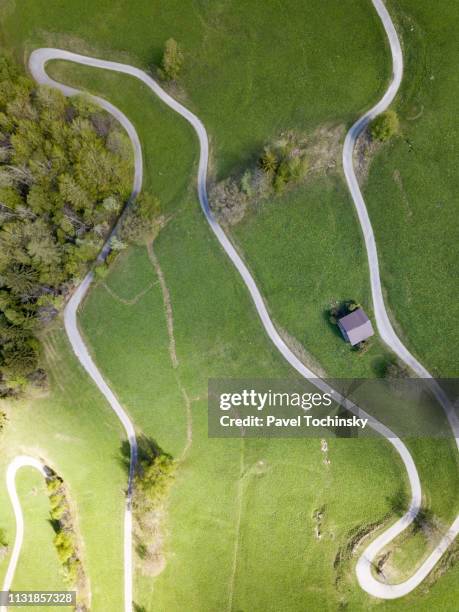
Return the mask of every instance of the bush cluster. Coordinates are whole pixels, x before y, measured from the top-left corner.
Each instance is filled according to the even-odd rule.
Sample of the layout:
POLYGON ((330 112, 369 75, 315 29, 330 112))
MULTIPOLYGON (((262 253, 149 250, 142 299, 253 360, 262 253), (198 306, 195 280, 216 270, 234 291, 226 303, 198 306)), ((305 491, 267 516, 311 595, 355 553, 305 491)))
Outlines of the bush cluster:
POLYGON ((167 495, 174 481, 176 465, 175 461, 171 456, 155 445, 150 445, 148 448, 144 445, 144 450, 140 454, 134 484, 136 509, 141 512, 149 512, 159 506, 163 501, 167 495))
POLYGON ((231 224, 236 224, 242 219, 249 203, 255 203, 284 192, 289 187, 297 186, 305 177, 309 168, 306 150, 306 142, 293 132, 289 132, 276 142, 265 147, 258 160, 256 166, 246 169, 239 178, 228 178, 214 185, 210 192, 210 204, 220 219, 231 224))
POLYGON ((8 553, 8 549, 9 549, 4 529, 0 529, 0 563, 5 558, 8 553))
POLYGON ((54 543, 60 563, 62 564, 64 579, 67 584, 71 586, 75 586, 82 571, 82 566, 80 561, 70 508, 63 481, 58 475, 50 471, 49 475, 46 481, 48 495, 50 503, 50 517, 55 530, 54 543))
POLYGON ((266 146, 259 160, 259 164, 263 171, 267 174, 270 179, 269 183, 276 193, 282 193, 288 185, 296 184, 304 178, 308 170, 308 162, 305 154, 302 150, 296 138, 291 134, 289 138, 284 138, 279 141, 273 146, 266 146))
POLYGON ((399 121, 396 112, 392 110, 387 110, 376 117, 372 122, 370 128, 371 137, 375 140, 383 142, 388 140, 399 132, 399 121))
POLYGON ((159 75, 163 80, 170 81, 177 79, 181 71, 183 65, 184 55, 180 45, 172 37, 166 41, 162 59, 161 66, 158 70, 159 75))
POLYGON ((131 144, 111 117, 94 107, 83 98, 66 99, 59 91, 36 85, 27 78, 13 62, 5 57, 0 57, 0 397, 17 395, 30 381, 43 384, 46 375, 39 367, 39 344, 35 337, 38 330, 55 316, 74 283, 84 276, 89 262, 94 260, 130 192, 132 172, 131 144))

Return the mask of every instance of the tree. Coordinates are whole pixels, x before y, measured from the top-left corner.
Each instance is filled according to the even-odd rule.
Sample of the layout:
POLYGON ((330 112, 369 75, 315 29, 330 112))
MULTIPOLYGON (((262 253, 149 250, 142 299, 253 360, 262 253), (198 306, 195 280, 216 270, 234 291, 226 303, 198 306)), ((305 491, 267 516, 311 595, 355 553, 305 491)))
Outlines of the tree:
POLYGON ((398 132, 399 128, 399 121, 396 112, 392 110, 388 110, 377 116, 370 125, 370 132, 373 139, 383 142, 388 140, 398 132))
POLYGON ((28 342, 18 342, 13 343, 13 341, 2 346, 3 370, 14 376, 18 375, 27 376, 38 366, 38 355, 36 349, 28 342))
POLYGON ((1 280, 3 285, 9 289, 12 294, 24 298, 30 297, 37 288, 38 282, 38 271, 29 265, 25 265, 21 263, 14 262, 2 272, 1 280))
POLYGON ((79 182, 78 182, 71 176, 67 174, 64 174, 59 177, 58 185, 59 183, 59 192, 65 202, 69 203, 76 211, 85 210, 90 207, 90 200, 88 195, 79 182))
POLYGON ((137 472, 135 478, 135 504, 138 510, 145 512, 153 509, 162 503, 164 499, 167 495, 174 481, 176 467, 176 463, 172 457, 157 446, 157 448, 141 448, 140 452, 137 472))
POLYGON ((54 538, 54 544, 57 550, 58 556, 61 562, 64 563, 68 561, 75 553, 75 545, 73 536, 68 532, 63 531, 59 531, 54 538))
POLYGON ((166 41, 162 58, 161 67, 158 72, 161 78, 168 81, 176 80, 180 73, 183 65, 184 57, 183 51, 177 42, 172 37, 166 41))
POLYGON ((47 118, 63 119, 67 105, 67 100, 61 91, 44 85, 39 85, 36 90, 35 95, 36 105, 41 114, 41 118, 45 113, 47 118))
POLYGON ((410 374, 409 367, 397 360, 392 360, 387 363, 384 373, 385 378, 392 381, 394 380, 401 379, 409 378, 410 374))
MULTIPOLYGON (((44 372, 39 363, 39 347, 35 338, 43 326, 56 315, 71 287, 86 273, 88 262, 94 261, 131 189, 132 171, 132 151, 123 131, 109 116, 83 97, 68 99, 55 89, 36 85, 24 75, 16 64, 0 55, 0 397, 17 397, 28 384, 43 383, 44 372)), ((137 228, 143 231, 151 220, 149 203, 140 199, 136 207, 137 228)))
POLYGON ((121 203, 119 199, 112 195, 108 197, 103 200, 102 205, 105 210, 110 213, 117 213, 120 211, 121 207, 121 203))
POLYGON ((124 218, 120 229, 119 236, 119 240, 137 244, 143 243, 151 232, 154 226, 154 222, 159 213, 160 207, 159 200, 147 192, 142 192, 135 201, 131 203, 124 218))
POLYGON ((279 163, 276 154, 268 147, 266 147, 260 159, 260 165, 263 170, 267 173, 274 173, 277 168, 279 163))

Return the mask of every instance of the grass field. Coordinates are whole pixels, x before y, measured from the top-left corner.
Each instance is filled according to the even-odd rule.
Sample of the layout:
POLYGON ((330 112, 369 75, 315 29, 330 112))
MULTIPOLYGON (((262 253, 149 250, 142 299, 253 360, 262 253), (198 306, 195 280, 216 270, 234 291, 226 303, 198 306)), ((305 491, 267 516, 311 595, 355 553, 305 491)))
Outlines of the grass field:
POLYGON ((454 25, 459 17, 459 4, 442 2, 441 9, 426 1, 399 0, 388 3, 399 24, 405 51, 405 78, 395 106, 401 120, 401 135, 379 152, 371 166, 365 194, 379 247, 383 278, 390 307, 413 349, 437 375, 455 377, 459 372, 459 332, 457 324, 459 312, 455 289, 457 285, 457 195, 459 181, 456 169, 459 134, 456 118, 456 100, 459 93, 459 83, 456 67, 459 57, 454 25))
MULTIPOLYGON (((168 566, 157 580, 139 577, 140 602, 149 609, 176 610, 186 607, 198 610, 225 609, 232 593, 233 609, 279 609, 289 593, 291 610, 323 601, 325 592, 335 602, 346 595, 333 589, 335 571, 330 563, 351 528, 373 522, 391 510, 391 501, 399 490, 396 461, 386 443, 376 440, 357 442, 358 449, 345 441, 330 442, 330 465, 324 465, 319 441, 267 441, 209 440, 206 436, 206 377, 216 375, 268 376, 286 371, 257 330, 257 321, 246 317, 252 310, 245 294, 230 282, 213 285, 211 293, 203 294, 198 282, 205 266, 209 278, 223 273, 234 279, 234 274, 213 242, 205 241, 205 230, 194 210, 180 212, 159 237, 156 248, 172 297, 179 366, 176 373, 192 402, 192 445, 182 464, 170 499, 167 532, 168 566), (313 511, 326 506, 323 522, 327 535, 315 542, 313 511), (225 336, 218 329, 234 328, 234 320, 238 321, 239 333, 225 336), (340 503, 334 493, 338 481, 348 502, 340 503), (239 296, 230 309, 223 308, 233 290, 239 296), (305 589, 304 580, 314 572, 315 589, 305 589), (190 254, 200 244, 202 260, 190 254), (370 465, 378 465, 375 476, 370 471, 370 465), (353 487, 356 476, 364 486, 353 487), (179 298, 182 291, 188 293, 188 300, 179 298), (203 308, 192 307, 197 299, 203 308), (207 308, 215 310, 210 319, 207 308), (351 517, 347 510, 350 504, 353 509, 351 517), (309 553, 316 548, 317 557, 309 553)), ((117 264, 107 280, 111 293, 100 283, 85 304, 81 319, 98 361, 104 365, 108 378, 139 425, 148 435, 154 435, 162 447, 179 455, 185 444, 186 412, 171 393, 172 366, 166 373, 168 337, 164 334, 163 309, 157 284, 135 304, 121 304, 119 298, 131 301, 155 278, 144 249, 128 252, 117 264), (137 342, 151 346, 148 359, 136 350, 137 342), (107 356, 116 355, 127 364, 122 370, 107 356), (126 387, 125 380, 134 380, 133 371, 143 384, 126 387), (159 367, 155 355, 166 354, 159 367), (101 318, 101 309, 114 315, 101 318), (135 278, 127 272, 136 268, 135 278), (135 322, 143 321, 142 329, 135 322)))
MULTIPOLYGON (((22 468, 17 474, 16 480, 18 493, 23 509, 25 526, 22 563, 20 563, 13 585, 14 590, 43 590, 43 584, 50 590, 61 590, 66 588, 61 578, 59 561, 52 543, 54 532, 48 521, 49 515, 49 502, 43 477, 36 471, 30 468, 22 468), (44 558, 47 562, 43 563, 44 558)), ((51 610, 59 610, 59 607, 52 607, 51 610)))
POLYGON ((350 113, 357 113, 383 88, 388 69, 383 30, 376 14, 366 0, 355 0, 350 8, 337 0, 328 1, 312 0, 306 5, 293 0, 287 2, 249 3, 243 1, 192 2, 139 0, 134 4, 128 0, 95 0, 90 7, 80 1, 65 5, 59 0, 26 0, 15 6, 6 1, 3 34, 4 42, 22 58, 23 51, 45 45, 59 46, 77 51, 94 51, 100 56, 124 59, 146 69, 160 60, 164 41, 172 35, 183 45, 187 56, 182 85, 189 96, 188 103, 195 109, 210 131, 219 173, 226 173, 252 157, 266 141, 281 128, 314 126, 328 120, 347 120, 350 113))
MULTIPOLYGON (((76 504, 79 527, 83 538, 86 568, 91 580, 93 609, 116 609, 122 596, 122 564, 123 490, 125 486, 125 475, 119 460, 121 427, 96 390, 88 381, 70 351, 61 329, 48 333, 45 341, 46 363, 51 376, 51 394, 27 402, 15 403, 9 407, 9 421, 6 432, 1 436, 0 525, 6 529, 8 544, 13 546, 15 530, 14 520, 6 492, 4 476, 9 461, 17 454, 27 454, 41 458, 62 476, 69 488, 72 501, 76 504)), ((20 500, 25 510, 25 533, 24 548, 19 560, 13 588, 57 588, 61 585, 57 555, 52 545, 53 531, 49 523, 49 501, 44 495, 43 477, 24 467, 18 474, 20 500), (37 487, 38 495, 33 494, 31 486, 37 487)), ((0 563, 0 576, 2 580, 8 561, 8 557, 0 563)))
MULTIPOLYGON (((221 609, 232 592, 233 609, 301 609, 306 605, 321 605, 326 602, 354 601, 356 609, 366 609, 369 600, 355 588, 349 561, 332 568, 339 548, 350 538, 350 530, 382 518, 403 495, 390 463, 390 448, 377 440, 348 442, 339 440, 330 442, 330 466, 324 465, 319 441, 258 441, 210 440, 206 438, 206 374, 213 375, 228 371, 232 375, 265 375, 282 372, 282 365, 271 361, 256 332, 256 320, 252 325, 242 324, 250 310, 243 292, 230 310, 223 307, 227 299, 225 286, 214 285, 211 294, 203 295, 198 285, 203 273, 198 260, 190 255, 196 245, 206 245, 201 224, 193 221, 193 211, 179 212, 159 237, 155 247, 171 292, 179 362, 178 375, 192 402, 192 446, 179 471, 169 504, 167 527, 168 566, 157 580, 140 576, 137 588, 147 609, 177 610, 186 605, 192 609, 221 609), (204 306, 214 307, 215 317, 225 329, 235 317, 242 337, 224 339, 216 334, 204 306), (322 539, 315 539, 315 511, 325 507, 322 539), (204 310, 193 308, 197 294, 204 310), (238 551, 233 576, 234 551, 238 551), (188 301, 179 294, 186 290, 188 301), (207 329, 201 338, 199 329, 207 329), (338 588, 333 585, 340 576, 338 588)), ((82 319, 99 363, 104 364, 109 379, 140 427, 178 457, 185 446, 186 413, 177 393, 172 394, 166 368, 168 339, 160 322, 164 315, 157 284, 135 304, 123 304, 119 299, 132 301, 155 279, 144 249, 137 249, 122 256, 107 280, 111 293, 100 283, 85 304, 82 319), (136 350, 136 346, 150 345, 148 358, 136 350), (113 355, 117 355, 121 364, 113 363, 113 355), (101 310, 113 315, 101 318, 101 310), (142 379, 136 386, 125 383, 142 379), (162 354, 160 366, 155 356, 162 354)), ((420 442, 415 456, 425 485, 426 503, 447 522, 454 513, 451 497, 446 494, 458 470, 449 443, 427 446, 420 442)), ((222 255, 215 254, 215 269, 206 270, 209 278, 228 265, 222 255)), ((412 554, 412 562, 422 558, 425 548, 417 547, 412 554)), ((206 246, 201 265, 214 261, 206 246)))
MULTIPOLYGON (((350 532, 381 520, 393 510, 393 499, 400 495, 404 480, 398 460, 384 441, 330 441, 330 465, 324 465, 319 441, 210 441, 206 436, 206 386, 209 376, 287 376, 290 372, 265 338, 246 292, 205 225, 193 192, 197 147, 190 129, 131 79, 55 64, 52 70, 95 92, 101 92, 122 108, 138 127, 144 149, 147 185, 159 195, 170 220, 154 245, 171 295, 179 368, 171 368, 161 289, 145 248, 131 249, 121 257, 104 283, 99 283, 83 307, 81 322, 97 361, 139 428, 178 458, 186 446, 188 424, 192 424, 192 444, 181 463, 169 503, 165 528, 168 565, 157 579, 137 574, 136 599, 149 610, 301 610, 308 606, 329 609, 431 609, 436 606, 453 611, 456 568, 434 586, 395 603, 373 602, 356 586, 350 558, 333 568, 337 553, 351 537, 350 532), (321 540, 316 538, 316 511, 323 511, 321 540), (191 422, 183 398, 183 389, 190 400, 191 422)), ((223 176, 244 166, 282 128, 312 129, 326 121, 347 123, 380 94, 389 72, 381 28, 368 2, 290 3, 280 11, 278 4, 218 3, 135 3, 96 1, 90 5, 25 0, 4 20, 3 39, 18 55, 39 45, 52 44, 144 66, 158 59, 163 41, 171 35, 184 44, 187 56, 181 96, 199 114, 211 133, 214 175, 223 176)), ((234 232, 267 298, 275 319, 300 341, 332 375, 375 375, 385 351, 377 344, 362 358, 351 359, 347 349, 327 326, 322 312, 329 299, 356 297, 368 306, 368 281, 364 253, 351 203, 340 180, 326 177, 283 200, 271 203, 234 232), (358 261, 351 274, 346 263, 358 261)), ((79 510, 93 588, 94 609, 98 610, 95 597, 110 593, 110 609, 120 609, 123 474, 119 465, 119 427, 91 387, 87 387, 59 334, 55 351, 63 366, 51 397, 34 405, 34 418, 44 430, 33 436, 26 418, 17 413, 6 437, 11 453, 34 437, 69 481, 79 510), (84 442, 83 449, 61 442, 49 433, 75 431, 84 442), (110 510, 118 502, 119 515, 110 510)), ((453 513, 453 499, 446 494, 458 471, 450 447, 419 448, 416 456, 432 507, 444 516, 453 513)))
POLYGON ((372 319, 372 308, 365 249, 360 237, 359 229, 352 213, 352 204, 341 179, 335 174, 314 178, 303 187, 285 196, 263 204, 249 214, 248 218, 230 231, 249 263, 278 325, 301 343, 310 355, 313 363, 318 363, 331 376, 371 378, 382 375, 390 353, 375 337, 371 341, 369 351, 364 354, 352 352, 349 344, 344 343, 337 327, 330 324, 328 310, 333 302, 353 299, 359 302, 372 319))

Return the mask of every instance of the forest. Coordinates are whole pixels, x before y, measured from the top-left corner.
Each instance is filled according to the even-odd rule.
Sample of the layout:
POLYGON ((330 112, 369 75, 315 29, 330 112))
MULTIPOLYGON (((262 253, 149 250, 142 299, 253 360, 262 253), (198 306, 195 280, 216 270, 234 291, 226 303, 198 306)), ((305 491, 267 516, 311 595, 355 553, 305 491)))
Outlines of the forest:
MULTIPOLYGON (((40 366, 39 333, 57 314, 74 287, 84 276, 90 264, 94 261, 130 194, 132 179, 132 150, 126 134, 109 115, 95 107, 84 97, 65 98, 59 91, 34 84, 14 61, 2 56, 0 60, 0 397, 18 396, 31 384, 42 386, 46 381, 46 374, 40 366)), ((134 205, 133 211, 142 209, 143 217, 148 217, 144 206, 134 205)), ((126 224, 135 225, 135 219, 127 217, 126 224)))

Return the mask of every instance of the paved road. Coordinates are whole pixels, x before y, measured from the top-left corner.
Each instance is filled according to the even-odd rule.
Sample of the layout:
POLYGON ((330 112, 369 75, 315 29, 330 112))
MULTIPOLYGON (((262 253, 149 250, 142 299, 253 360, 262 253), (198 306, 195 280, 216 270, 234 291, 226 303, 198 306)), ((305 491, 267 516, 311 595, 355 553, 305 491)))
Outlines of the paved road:
MULTIPOLYGON (((74 352, 79 361, 105 397, 121 422, 130 445, 130 463, 124 520, 124 606, 125 612, 132 612, 133 590, 133 556, 132 533, 132 503, 133 481, 138 451, 135 428, 131 420, 119 401, 106 382, 94 362, 80 333, 77 322, 77 311, 88 291, 94 277, 93 272, 89 272, 67 304, 64 313, 64 321, 66 332, 74 352)), ((102 107, 119 121, 126 131, 132 143, 135 160, 135 167, 131 199, 135 198, 142 188, 143 173, 142 152, 140 141, 135 128, 126 116, 117 108, 104 99, 86 94, 96 104, 102 107)), ((81 61, 75 56, 64 51, 44 49, 39 49, 31 54, 29 61, 29 68, 32 75, 38 83, 45 84, 58 88, 68 97, 82 93, 77 90, 58 83, 49 78, 44 69, 47 60, 55 58, 70 59, 79 63, 87 63, 91 65, 90 58, 86 58, 88 62, 81 61)), ((108 239, 99 256, 97 261, 104 261, 109 251, 109 241, 108 239)))
MULTIPOLYGON (((16 521, 16 533, 14 545, 12 553, 2 587, 3 592, 11 589, 12 584, 22 545, 24 534, 24 523, 22 511, 16 488, 15 480, 17 471, 23 467, 31 467, 39 471, 46 478, 46 472, 45 467, 42 462, 34 458, 26 456, 17 456, 12 461, 7 468, 6 481, 8 494, 11 501, 16 521)), ((7 606, 0 606, 0 612, 7 612, 7 606)))
MULTIPOLYGON (((343 151, 343 166, 347 183, 357 211, 365 242, 369 267, 373 305, 378 333, 385 343, 421 378, 431 378, 430 373, 409 351, 397 336, 390 321, 385 305, 381 285, 376 242, 368 212, 354 171, 353 160, 353 152, 357 138, 374 118, 389 107, 396 95, 402 81, 403 69, 403 56, 398 36, 389 14, 382 0, 373 0, 373 4, 383 24, 391 49, 393 72, 391 83, 380 101, 353 125, 346 136, 343 151)), ((386 546, 411 523, 419 510, 419 500, 412 491, 412 499, 409 511, 398 521, 378 537, 367 547, 358 561, 356 568, 357 578, 362 588, 372 595, 382 598, 391 599, 405 595, 418 586, 436 564, 443 553, 459 533, 459 515, 434 551, 408 580, 396 585, 385 584, 375 579, 372 573, 373 561, 380 551, 386 546)), ((459 450, 459 421, 457 415, 443 390, 435 381, 431 381, 430 387, 445 411, 459 450)))
MULTIPOLYGON (((344 171, 348 186, 355 205, 365 242, 369 267, 373 305, 378 333, 382 339, 401 360, 405 363, 421 378, 431 378, 431 374, 427 370, 409 351, 397 336, 390 321, 385 305, 381 285, 378 257, 375 237, 366 206, 354 171, 353 160, 353 152, 357 138, 374 118, 388 108, 394 99, 401 84, 403 73, 403 56, 398 36, 389 14, 382 0, 372 0, 385 29, 390 46, 392 56, 393 72, 391 83, 380 101, 357 121, 348 132, 345 139, 342 158, 344 171)), ((447 397, 438 384, 432 383, 431 387, 445 410, 459 450, 459 419, 447 397)))
MULTIPOLYGON (((211 212, 206 189, 206 181, 208 162, 208 138, 204 125, 196 116, 170 96, 146 73, 132 66, 85 56, 58 49, 44 48, 32 52, 29 61, 30 70, 37 81, 59 89, 66 95, 70 96, 81 92, 56 82, 45 73, 45 64, 52 59, 66 60, 89 66, 124 73, 138 78, 167 105, 191 124, 199 138, 200 150, 197 183, 199 200, 206 219, 219 242, 238 271, 250 294, 265 331, 278 350, 298 373, 322 391, 331 393, 335 400, 357 416, 370 418, 371 427, 385 437, 395 447, 405 466, 410 484, 412 498, 408 512, 398 521, 376 539, 364 552, 357 564, 357 575, 360 585, 369 593, 382 598, 398 597, 410 591, 421 582, 447 546, 450 538, 455 536, 459 527, 455 523, 431 556, 413 575, 411 579, 399 585, 385 585, 375 580, 371 574, 372 561, 379 550, 405 529, 414 519, 419 510, 421 501, 421 485, 414 461, 404 443, 384 425, 375 421, 351 402, 339 394, 300 361, 291 351, 274 327, 261 294, 251 274, 211 212)), ((351 128, 345 142, 343 157, 346 175, 358 211, 370 263, 371 281, 378 330, 386 343, 419 374, 428 378, 428 373, 405 348, 393 331, 384 306, 381 289, 375 240, 365 205, 358 186, 352 166, 352 153, 356 138, 371 118, 386 108, 394 97, 401 80, 403 63, 398 39, 389 16, 380 0, 372 0, 388 34, 394 61, 394 79, 380 103, 351 128)), ((77 310, 93 279, 90 273, 66 307, 65 322, 70 342, 79 360, 105 396, 122 422, 131 444, 131 473, 135 464, 136 450, 135 433, 131 421, 106 383, 92 360, 79 332, 76 319, 77 310)), ((102 106, 124 125, 133 143, 135 158, 135 193, 140 190, 143 164, 141 147, 134 127, 118 109, 101 98, 93 97, 94 101, 102 106)), ((129 499, 131 484, 130 480, 125 526, 125 611, 132 611, 132 547, 130 503, 129 499)), ((457 439, 457 429, 447 400, 439 386, 436 392, 448 415, 457 439)))

